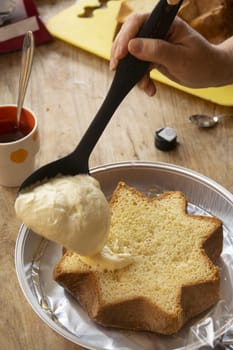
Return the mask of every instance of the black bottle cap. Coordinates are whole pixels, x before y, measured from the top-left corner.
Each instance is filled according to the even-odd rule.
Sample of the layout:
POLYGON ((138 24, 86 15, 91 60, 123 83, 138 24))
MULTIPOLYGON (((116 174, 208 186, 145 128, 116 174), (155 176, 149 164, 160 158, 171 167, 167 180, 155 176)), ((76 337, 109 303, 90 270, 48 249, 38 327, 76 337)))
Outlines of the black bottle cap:
POLYGON ((177 136, 176 132, 173 128, 169 127, 165 127, 160 129, 155 132, 155 147, 163 151, 167 151, 172 150, 176 147, 177 143, 177 136))

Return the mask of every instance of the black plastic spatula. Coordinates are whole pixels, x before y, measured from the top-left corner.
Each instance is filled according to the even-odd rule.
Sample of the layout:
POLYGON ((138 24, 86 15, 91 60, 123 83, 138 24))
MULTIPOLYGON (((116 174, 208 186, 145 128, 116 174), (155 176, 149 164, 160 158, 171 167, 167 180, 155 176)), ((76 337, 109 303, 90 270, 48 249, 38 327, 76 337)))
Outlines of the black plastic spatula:
MULTIPOLYGON (((83 137, 78 145, 73 152, 62 158, 46 165, 38 169, 23 182, 19 188, 18 194, 25 188, 36 183, 55 176, 59 174, 64 175, 89 174, 89 168, 88 164, 90 155, 93 149, 109 121, 119 105, 128 93, 143 76, 149 68, 150 62, 142 61, 129 54, 121 60, 118 66, 112 83, 106 97, 103 102, 100 108, 83 137)), ((168 4, 166 0, 160 0, 151 13, 148 19, 144 24, 137 35, 137 37, 157 38, 164 39, 172 23, 183 0, 181 0, 175 5, 168 4)))

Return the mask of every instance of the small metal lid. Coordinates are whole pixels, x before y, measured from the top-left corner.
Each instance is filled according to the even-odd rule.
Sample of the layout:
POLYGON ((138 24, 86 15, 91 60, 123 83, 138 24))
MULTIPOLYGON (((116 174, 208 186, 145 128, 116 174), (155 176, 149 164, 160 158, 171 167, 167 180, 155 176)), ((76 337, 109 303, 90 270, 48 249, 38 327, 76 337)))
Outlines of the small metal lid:
POLYGON ((177 143, 177 136, 176 132, 173 128, 169 127, 165 127, 165 128, 158 129, 155 133, 155 147, 163 151, 167 151, 172 150, 176 147, 177 143))

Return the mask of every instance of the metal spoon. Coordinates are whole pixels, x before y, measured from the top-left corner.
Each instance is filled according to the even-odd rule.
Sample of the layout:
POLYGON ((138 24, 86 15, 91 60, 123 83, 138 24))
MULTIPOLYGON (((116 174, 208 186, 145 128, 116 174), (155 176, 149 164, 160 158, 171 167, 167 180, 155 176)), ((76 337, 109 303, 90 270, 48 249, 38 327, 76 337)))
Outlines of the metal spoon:
POLYGON ((16 124, 18 128, 20 124, 20 118, 23 105, 27 87, 31 71, 34 52, 34 37, 32 32, 28 31, 25 35, 23 43, 22 54, 21 67, 19 83, 19 88, 17 106, 16 124))
POLYGON ((218 124, 220 117, 216 115, 212 116, 201 114, 197 114, 189 117, 189 121, 190 120, 192 124, 196 125, 199 127, 206 128, 210 128, 218 124))
POLYGON ((221 121, 219 120, 230 118, 233 120, 233 116, 232 114, 228 114, 212 115, 212 116, 201 114, 197 114, 189 117, 189 119, 191 122, 199 127, 205 128, 209 128, 213 127, 219 123, 221 121))
MULTIPOLYGON (((55 161, 40 168, 28 177, 21 185, 18 192, 19 194, 24 188, 36 183, 55 176, 59 174, 65 175, 88 174, 89 170, 88 163, 90 154, 115 111, 124 98, 133 87, 144 75, 149 68, 150 62, 141 61, 129 54, 125 58, 121 60, 117 68, 116 73, 108 93, 100 108, 80 142, 74 151, 63 158, 55 161)), ((137 36, 140 37, 150 37, 163 38, 165 37, 176 14, 183 0, 181 0, 175 5, 169 5, 166 0, 160 0, 145 23, 142 27, 137 36)))

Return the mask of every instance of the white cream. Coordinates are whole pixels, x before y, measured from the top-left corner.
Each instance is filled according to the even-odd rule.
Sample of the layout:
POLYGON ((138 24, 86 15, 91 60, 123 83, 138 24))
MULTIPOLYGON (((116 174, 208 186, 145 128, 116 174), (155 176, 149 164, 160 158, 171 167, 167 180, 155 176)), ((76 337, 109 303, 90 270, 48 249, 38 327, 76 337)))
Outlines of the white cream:
POLYGON ((88 175, 78 175, 74 176, 61 176, 50 179, 46 182, 25 190, 16 200, 15 205, 16 216, 28 227, 40 235, 50 240, 60 244, 71 250, 79 254, 82 261, 100 270, 113 270, 120 269, 132 263, 133 259, 130 254, 125 253, 119 254, 115 254, 105 245, 108 237, 110 222, 110 212, 108 202, 100 188, 99 182, 94 178, 88 175))
POLYGON ((119 253, 117 254, 111 251, 111 250, 108 246, 104 246, 102 250, 98 253, 92 256, 80 256, 81 260, 88 265, 92 266, 94 268, 101 271, 106 270, 111 271, 124 268, 125 267, 133 263, 133 258, 130 254, 126 253, 119 253))
POLYGON ((100 270, 113 270, 120 269, 132 263, 132 257, 128 254, 124 253, 120 254, 115 254, 105 245, 108 237, 110 222, 110 214, 109 205, 103 193, 100 188, 99 182, 94 178, 88 175, 77 175, 75 176, 62 176, 53 178, 44 183, 28 189, 17 197, 15 204, 15 209, 17 217, 29 228, 38 234, 67 248, 79 254, 82 261, 100 270))
POLYGON ((24 224, 35 232, 76 252, 81 255, 94 255, 101 251, 107 240, 110 222, 109 206, 97 180, 88 175, 78 175, 76 176, 63 176, 50 179, 46 182, 26 191, 18 196, 15 203, 15 209, 17 217, 22 220, 24 224))

